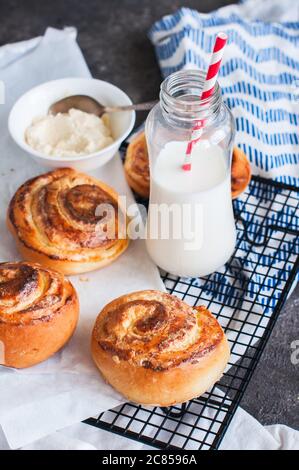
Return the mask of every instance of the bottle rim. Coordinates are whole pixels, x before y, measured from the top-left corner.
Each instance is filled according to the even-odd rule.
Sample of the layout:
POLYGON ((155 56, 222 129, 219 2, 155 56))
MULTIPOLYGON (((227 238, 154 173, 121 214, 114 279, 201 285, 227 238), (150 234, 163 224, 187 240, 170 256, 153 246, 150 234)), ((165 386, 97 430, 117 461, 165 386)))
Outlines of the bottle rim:
POLYGON ((200 98, 205 81, 206 73, 202 70, 181 70, 168 76, 162 83, 160 89, 160 105, 164 113, 171 116, 176 120, 188 122, 192 122, 201 119, 212 120, 218 116, 222 102, 221 90, 217 81, 216 83, 213 92, 210 96, 204 99, 200 98))

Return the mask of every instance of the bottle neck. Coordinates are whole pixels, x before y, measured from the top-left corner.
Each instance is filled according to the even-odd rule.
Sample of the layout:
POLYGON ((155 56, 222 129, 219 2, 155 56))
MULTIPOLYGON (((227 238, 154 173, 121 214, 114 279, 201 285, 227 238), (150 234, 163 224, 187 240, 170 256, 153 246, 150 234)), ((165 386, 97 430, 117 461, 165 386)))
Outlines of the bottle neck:
POLYGON ((216 119, 220 112, 222 101, 221 92, 218 83, 216 83, 213 93, 207 98, 203 100, 200 98, 202 93, 203 87, 205 80, 205 72, 197 70, 184 70, 173 73, 165 79, 161 85, 160 92, 160 105, 163 113, 166 120, 171 121, 177 125, 187 127, 191 127, 199 120, 205 120, 205 126, 209 125, 216 119))

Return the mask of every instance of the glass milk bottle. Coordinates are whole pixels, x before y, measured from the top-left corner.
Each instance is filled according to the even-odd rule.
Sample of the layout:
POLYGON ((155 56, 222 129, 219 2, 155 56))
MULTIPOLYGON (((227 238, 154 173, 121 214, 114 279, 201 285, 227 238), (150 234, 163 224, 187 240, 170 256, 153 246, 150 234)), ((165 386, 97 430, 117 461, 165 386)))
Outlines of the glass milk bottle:
POLYGON ((212 95, 204 100, 200 100, 205 74, 194 70, 183 70, 170 75, 161 85, 160 101, 149 114, 146 123, 146 135, 149 153, 151 181, 150 198, 147 225, 147 238, 146 243, 149 254, 156 264, 167 272, 180 276, 190 277, 205 276, 220 268, 231 256, 235 247, 236 235, 231 196, 231 163, 234 128, 232 115, 222 101, 220 88, 217 82, 212 95), (203 127, 200 139, 193 146, 191 162, 191 171, 183 171, 182 166, 193 126, 200 121, 203 127))

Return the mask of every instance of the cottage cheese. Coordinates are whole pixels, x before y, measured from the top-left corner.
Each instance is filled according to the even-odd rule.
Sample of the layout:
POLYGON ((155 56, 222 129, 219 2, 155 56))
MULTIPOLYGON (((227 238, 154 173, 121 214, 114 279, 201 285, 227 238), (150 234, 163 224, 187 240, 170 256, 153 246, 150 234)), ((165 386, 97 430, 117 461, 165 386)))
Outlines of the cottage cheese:
POLYGON ((68 113, 60 113, 56 115, 48 115, 43 117, 35 118, 32 123, 25 131, 25 140, 33 149, 49 156, 75 156, 86 155, 98 151, 111 144, 113 141, 108 115, 103 115, 101 119, 95 115, 71 108, 68 113))

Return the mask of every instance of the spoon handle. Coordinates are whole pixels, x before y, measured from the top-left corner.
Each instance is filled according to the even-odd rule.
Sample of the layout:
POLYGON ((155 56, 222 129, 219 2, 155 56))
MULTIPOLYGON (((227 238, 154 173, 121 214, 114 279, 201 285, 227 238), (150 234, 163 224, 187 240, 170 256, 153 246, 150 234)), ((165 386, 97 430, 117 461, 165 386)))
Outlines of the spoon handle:
POLYGON ((159 102, 156 100, 154 101, 136 104, 129 105, 123 106, 114 106, 108 107, 110 106, 105 107, 105 112, 115 112, 119 111, 136 110, 149 110, 159 102))

